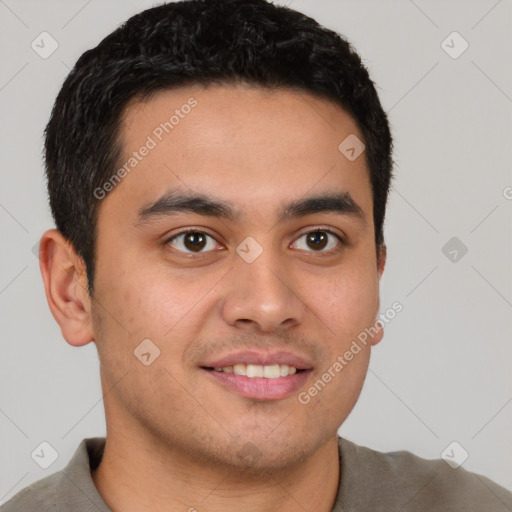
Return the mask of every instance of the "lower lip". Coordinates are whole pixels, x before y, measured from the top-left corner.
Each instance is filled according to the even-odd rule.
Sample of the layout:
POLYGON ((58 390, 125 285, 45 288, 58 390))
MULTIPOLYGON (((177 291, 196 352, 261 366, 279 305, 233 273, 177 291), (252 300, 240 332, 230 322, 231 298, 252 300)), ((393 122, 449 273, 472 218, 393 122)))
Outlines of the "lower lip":
POLYGON ((259 400, 277 400, 285 398, 300 389, 308 378, 312 370, 307 370, 284 377, 280 377, 275 379, 270 379, 257 377, 253 378, 237 375, 230 373, 202 369, 207 372, 213 379, 244 397, 259 400))

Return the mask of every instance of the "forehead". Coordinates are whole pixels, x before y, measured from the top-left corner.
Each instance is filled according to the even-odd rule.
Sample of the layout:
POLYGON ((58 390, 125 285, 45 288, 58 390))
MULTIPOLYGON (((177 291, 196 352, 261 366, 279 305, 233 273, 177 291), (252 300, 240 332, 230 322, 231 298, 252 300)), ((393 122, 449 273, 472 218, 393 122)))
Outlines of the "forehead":
POLYGON ((307 93, 283 89, 272 89, 243 85, 215 85, 207 88, 195 86, 158 92, 145 101, 135 100, 126 108, 122 118, 120 139, 123 151, 118 167, 124 168, 123 177, 108 196, 106 203, 122 202, 130 207, 132 217, 141 206, 156 199, 170 189, 212 195, 238 205, 241 212, 257 218, 270 208, 277 208, 307 194, 316 194, 328 191, 343 193, 349 190, 363 209, 371 209, 371 190, 365 154, 352 161, 339 149, 340 144, 349 137, 363 138, 355 121, 347 112, 333 102, 307 93))

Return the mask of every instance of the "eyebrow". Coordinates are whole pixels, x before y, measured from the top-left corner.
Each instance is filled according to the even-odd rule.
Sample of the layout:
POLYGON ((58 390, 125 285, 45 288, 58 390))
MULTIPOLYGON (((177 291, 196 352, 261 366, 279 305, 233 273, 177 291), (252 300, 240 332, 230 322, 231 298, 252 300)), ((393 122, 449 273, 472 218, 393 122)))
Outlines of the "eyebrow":
MULTIPOLYGON (((187 193, 172 190, 167 192, 155 201, 144 205, 139 210, 135 226, 140 227, 152 221, 178 213, 189 212, 200 215, 225 219, 234 222, 242 218, 242 211, 231 202, 201 194, 187 193)), ((351 217, 365 224, 366 217, 361 207, 354 200, 348 191, 341 193, 328 193, 309 196, 290 202, 282 208, 277 217, 278 223, 316 213, 334 213, 351 217)))

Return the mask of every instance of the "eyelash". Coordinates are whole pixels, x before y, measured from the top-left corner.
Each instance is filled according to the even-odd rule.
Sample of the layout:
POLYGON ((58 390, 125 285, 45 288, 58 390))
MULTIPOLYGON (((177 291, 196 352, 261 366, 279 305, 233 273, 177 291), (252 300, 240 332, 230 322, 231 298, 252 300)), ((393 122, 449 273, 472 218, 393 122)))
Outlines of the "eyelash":
MULTIPOLYGON (((333 231, 329 229, 317 227, 311 230, 301 233, 296 240, 298 240, 303 237, 309 234, 319 232, 326 233, 335 237, 342 247, 343 246, 347 245, 344 239, 339 235, 333 231)), ((218 243, 213 236, 206 232, 197 229, 191 228, 187 229, 175 234, 164 242, 164 246, 168 246, 174 240, 183 235, 190 233, 194 233, 206 235, 214 240, 218 243)), ((322 250, 318 251, 311 250, 306 252, 321 254, 329 254, 341 249, 340 247, 336 248, 325 251, 322 250)), ((206 254, 213 251, 201 251, 197 252, 191 251, 186 251, 176 250, 180 253, 185 254, 206 254)))

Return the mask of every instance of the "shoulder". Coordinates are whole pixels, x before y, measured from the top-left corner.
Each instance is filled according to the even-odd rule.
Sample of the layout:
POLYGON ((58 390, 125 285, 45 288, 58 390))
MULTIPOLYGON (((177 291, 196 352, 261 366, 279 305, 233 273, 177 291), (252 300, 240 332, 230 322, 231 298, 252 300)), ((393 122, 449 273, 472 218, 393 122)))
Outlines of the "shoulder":
MULTIPOLYGON (((404 512, 421 511, 472 511, 503 512, 512 510, 512 493, 485 477, 468 471, 461 467, 453 468, 442 459, 428 460, 407 451, 400 451, 384 453, 361 446, 341 438, 339 442, 342 457, 341 466, 341 482, 344 477, 352 489, 357 489, 351 501, 358 501, 360 505, 374 499, 380 504, 378 510, 400 510, 404 512), (358 482, 354 480, 356 474, 358 482)), ((346 485, 346 492, 350 495, 350 489, 346 485)))
POLYGON ((54 499, 61 477, 61 472, 57 472, 43 479, 37 481, 20 491, 12 498, 0 507, 0 512, 41 512, 39 511, 52 512, 54 505, 54 499))
POLYGON ((76 512, 94 509, 99 512, 109 511, 94 485, 91 474, 91 468, 95 468, 101 459, 105 443, 105 438, 90 438, 82 440, 71 459, 65 468, 33 483, 19 492, 12 498, 0 507, 0 512, 58 512, 71 510, 76 512))

